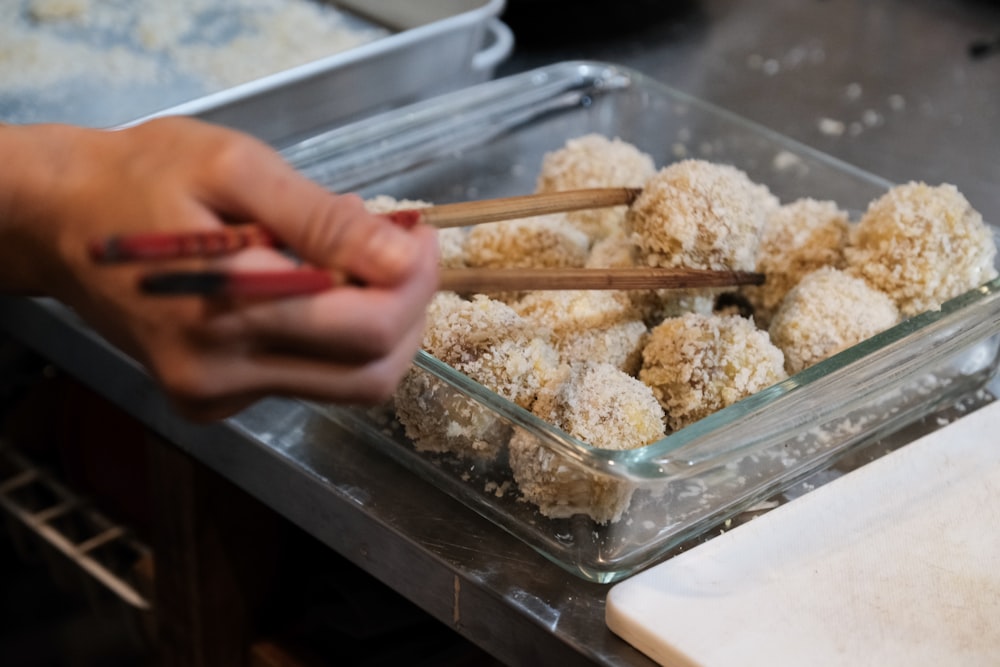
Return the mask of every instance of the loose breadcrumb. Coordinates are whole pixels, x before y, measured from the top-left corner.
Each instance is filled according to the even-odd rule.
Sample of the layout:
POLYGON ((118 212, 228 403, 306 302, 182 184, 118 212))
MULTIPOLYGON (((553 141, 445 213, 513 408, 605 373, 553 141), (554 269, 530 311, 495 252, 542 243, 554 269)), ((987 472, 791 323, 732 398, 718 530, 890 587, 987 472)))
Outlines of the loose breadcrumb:
POLYGON ((783 353, 770 340, 766 332, 759 330, 752 321, 733 315, 705 315, 690 313, 679 317, 668 319, 652 330, 643 354, 643 364, 638 377, 650 386, 666 413, 668 427, 677 430, 785 378, 783 353))
POLYGON ((831 267, 823 267, 805 276, 788 293, 774 317, 769 330, 771 340, 784 352, 786 372, 793 374, 895 325, 901 317, 893 300, 887 295, 873 288, 862 279, 831 267))
POLYGON ((641 353, 648 331, 639 311, 635 306, 627 293, 607 290, 533 291, 511 306, 522 316, 552 331, 552 339, 564 362, 599 360, 606 362, 631 375, 637 373, 641 360, 641 353))
POLYGON ((930 186, 920 181, 891 187, 888 192, 871 203, 852 233, 846 252, 849 270, 894 299, 903 315, 910 316, 926 311, 939 309, 943 302, 996 277, 994 263, 996 248, 992 233, 980 214, 952 184, 930 186))
POLYGON ((755 270, 760 232, 767 215, 780 204, 766 186, 755 183, 741 170, 728 165, 690 159, 667 166, 646 182, 642 193, 629 208, 626 217, 626 225, 639 252, 640 262, 652 266, 699 268, 721 270, 755 270))
MULTIPOLYGON (((658 440, 665 435, 663 410, 647 386, 611 365, 600 362, 580 362, 565 368, 561 376, 542 390, 533 408, 535 414, 584 442, 598 448, 618 450, 634 449, 658 440)), ((589 515, 598 524, 618 521, 627 508, 634 490, 633 485, 616 478, 595 473, 557 453, 539 441, 535 435, 518 428, 510 442, 509 455, 512 472, 523 498, 537 506, 542 515, 553 518, 566 518, 581 514, 589 515)))
POLYGON ((786 293, 805 275, 823 266, 843 268, 845 264, 844 249, 847 243, 850 226, 848 214, 831 201, 821 201, 810 198, 803 198, 774 209, 766 219, 760 238, 756 270, 765 274, 766 279, 764 285, 743 287, 742 291, 753 307, 755 320, 759 327, 766 329, 786 293))
MULTIPOLYGON (((544 155, 536 186, 536 192, 550 192, 591 188, 614 187, 641 187, 656 171, 652 158, 633 145, 618 138, 611 139, 599 134, 587 134, 567 141, 563 147, 544 155)), ((612 207, 571 212, 566 218, 595 241, 621 229, 627 206, 612 207)))

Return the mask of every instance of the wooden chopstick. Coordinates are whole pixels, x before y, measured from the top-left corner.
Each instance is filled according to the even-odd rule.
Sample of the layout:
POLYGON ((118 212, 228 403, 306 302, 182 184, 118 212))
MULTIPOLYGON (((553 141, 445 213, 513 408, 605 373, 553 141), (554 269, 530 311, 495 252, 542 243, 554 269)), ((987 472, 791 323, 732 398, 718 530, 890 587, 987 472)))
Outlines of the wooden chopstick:
MULTIPOLYGON (((441 228, 466 226, 554 213, 631 204, 642 190, 637 188, 595 188, 482 200, 395 211, 384 215, 405 229, 421 223, 441 228)), ((99 263, 113 263, 221 256, 252 246, 281 247, 280 240, 263 227, 253 224, 239 224, 203 231, 174 233, 170 232, 154 232, 114 236, 93 242, 87 250, 92 260, 99 263)))
POLYGON ((398 223, 407 223, 411 226, 417 222, 440 228, 458 227, 530 217, 547 214, 632 204, 641 192, 641 188, 614 187, 582 189, 462 202, 391 212, 385 215, 398 223))
POLYGON ((631 268, 593 269, 589 268, 527 269, 443 269, 440 273, 439 289, 467 293, 482 293, 516 291, 556 290, 628 290, 677 289, 707 287, 722 287, 764 283, 764 275, 760 273, 690 269, 637 267, 631 268))
MULTIPOLYGON (((725 287, 749 284, 761 284, 764 280, 764 274, 749 272, 667 268, 570 269, 444 269, 440 275, 439 290, 469 293, 546 290, 609 290, 679 289, 707 287, 725 287)), ((166 296, 193 295, 216 297, 278 297, 310 294, 349 283, 342 273, 318 269, 281 271, 243 271, 231 272, 209 271, 151 273, 141 280, 140 289, 147 294, 166 296)))

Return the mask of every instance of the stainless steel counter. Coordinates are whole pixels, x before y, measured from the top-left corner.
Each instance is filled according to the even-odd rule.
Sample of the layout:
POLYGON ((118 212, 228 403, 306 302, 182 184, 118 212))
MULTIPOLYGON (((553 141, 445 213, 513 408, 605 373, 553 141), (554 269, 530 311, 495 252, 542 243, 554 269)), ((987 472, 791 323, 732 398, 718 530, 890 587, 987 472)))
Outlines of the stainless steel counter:
MULTIPOLYGON (((1000 118, 1000 53, 970 57, 970 45, 1000 35, 1000 4, 985 2, 855 0, 738 2, 719 0, 678 4, 668 10, 656 2, 621 3, 630 20, 608 21, 616 29, 612 35, 583 23, 602 21, 600 12, 574 18, 574 32, 543 24, 546 13, 510 17, 511 26, 526 35, 498 75, 559 61, 582 57, 624 64, 894 181, 954 182, 988 219, 1000 219, 1000 199, 994 186, 1000 179, 1000 118)), ((49 301, 0 298, 0 326, 138 417, 141 421, 503 661, 513 665, 560 664, 647 665, 652 662, 604 628, 604 586, 583 581, 552 564, 509 535, 296 402, 268 399, 234 418, 211 426, 192 425, 174 416, 145 373, 79 324, 70 313, 49 301)))

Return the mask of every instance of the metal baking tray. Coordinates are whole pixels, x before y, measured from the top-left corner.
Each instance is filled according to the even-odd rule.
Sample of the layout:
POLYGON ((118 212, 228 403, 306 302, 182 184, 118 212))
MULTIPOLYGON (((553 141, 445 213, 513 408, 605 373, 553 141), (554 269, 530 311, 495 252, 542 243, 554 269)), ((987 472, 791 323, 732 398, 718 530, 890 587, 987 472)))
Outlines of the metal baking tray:
MULTIPOLYGON (((413 370, 427 379, 426 414, 443 414, 441 438, 447 438, 449 414, 469 417, 455 426, 489 425, 500 454, 487 462, 453 454, 418 451, 396 418, 393 403, 367 410, 315 405, 324 416, 347 428, 575 574, 597 582, 614 582, 666 557, 671 552, 845 457, 939 411, 971 396, 981 397, 997 366, 1000 347, 1000 279, 945 303, 940 311, 924 313, 647 446, 627 451, 601 450, 572 437, 421 351, 413 370), (512 433, 558 455, 560 462, 584 480, 633 494, 621 520, 602 524, 585 515, 549 519, 522 497, 503 452, 512 433)), ((624 68, 605 63, 570 62, 491 81, 322 133, 284 149, 285 156, 304 173, 333 190, 441 203, 532 192, 543 155, 562 146, 568 139, 595 132, 633 143, 662 166, 692 155, 737 166, 785 202, 804 197, 833 200, 846 210, 861 211, 893 184, 624 68)))
MULTIPOLYGON (((293 67, 274 71, 237 85, 219 85, 180 67, 173 47, 181 48, 193 39, 223 51, 249 30, 241 3, 221 11, 206 0, 185 0, 170 12, 192 6, 192 36, 170 36, 180 28, 165 19, 157 23, 139 13, 154 5, 144 2, 81 5, 81 12, 94 11, 95 15, 70 16, 43 21, 31 19, 31 0, 16 0, 0 9, 0 38, 8 34, 11 44, 0 44, 0 83, 0 116, 0 120, 13 123, 66 122, 95 127, 118 126, 161 114, 190 114, 239 129, 248 129, 278 145, 292 132, 306 132, 491 79, 496 66, 508 56, 513 46, 512 33, 499 18, 505 0, 420 0, 401 4, 377 0, 300 0, 304 3, 330 7, 343 17, 345 28, 374 36, 370 41, 293 67), (141 76, 127 72, 124 64, 138 60, 144 69, 141 76), (113 24, 97 10, 113 11, 113 24), (5 77, 4 68, 17 66, 18 71, 5 77), (4 47, 22 49, 20 55, 5 51, 4 47), (73 53, 87 54, 73 63, 73 53), (162 48, 161 42, 170 39, 171 48, 162 48), (30 58, 23 56, 25 49, 34 51, 30 58)), ((267 58, 267 49, 255 58, 267 58)))

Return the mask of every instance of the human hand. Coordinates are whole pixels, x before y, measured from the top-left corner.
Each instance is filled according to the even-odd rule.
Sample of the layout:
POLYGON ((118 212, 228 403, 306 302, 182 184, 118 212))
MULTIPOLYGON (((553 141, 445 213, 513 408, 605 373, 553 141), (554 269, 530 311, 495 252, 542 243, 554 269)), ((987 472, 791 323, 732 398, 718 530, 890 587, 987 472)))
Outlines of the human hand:
MULTIPOLYGON (((184 415, 201 420, 229 416, 265 395, 280 394, 324 401, 372 404, 388 398, 411 361, 422 339, 425 306, 436 289, 438 259, 435 230, 422 226, 407 231, 367 212, 357 196, 334 195, 299 175, 267 146, 246 135, 189 119, 168 117, 114 132, 54 125, 0 127, 0 155, 19 168, 0 177, 0 290, 53 296, 71 307, 101 334, 147 367, 184 415), (215 229, 227 222, 252 222, 265 226, 307 264, 346 272, 360 283, 305 296, 275 300, 208 300, 196 297, 151 297, 138 291, 139 274, 149 266, 96 266, 86 250, 94 239, 143 231, 189 231, 215 229)), ((173 261, 169 268, 262 270, 294 268, 294 260, 274 250, 255 247, 223 259, 173 261)))

